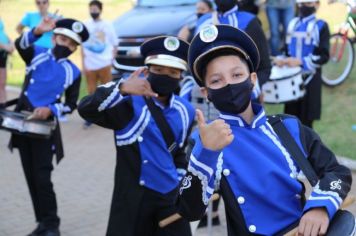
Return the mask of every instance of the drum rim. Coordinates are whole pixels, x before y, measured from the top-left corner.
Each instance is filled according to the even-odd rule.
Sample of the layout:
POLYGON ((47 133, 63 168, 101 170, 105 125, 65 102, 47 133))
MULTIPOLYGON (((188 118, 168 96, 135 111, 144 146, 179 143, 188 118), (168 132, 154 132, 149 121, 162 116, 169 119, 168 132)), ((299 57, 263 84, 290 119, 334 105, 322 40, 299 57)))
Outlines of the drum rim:
POLYGON ((301 69, 297 72, 291 75, 286 76, 278 78, 275 78, 271 79, 271 75, 268 79, 269 81, 273 81, 280 80, 289 79, 303 73, 303 71, 301 67, 298 68, 301 69))

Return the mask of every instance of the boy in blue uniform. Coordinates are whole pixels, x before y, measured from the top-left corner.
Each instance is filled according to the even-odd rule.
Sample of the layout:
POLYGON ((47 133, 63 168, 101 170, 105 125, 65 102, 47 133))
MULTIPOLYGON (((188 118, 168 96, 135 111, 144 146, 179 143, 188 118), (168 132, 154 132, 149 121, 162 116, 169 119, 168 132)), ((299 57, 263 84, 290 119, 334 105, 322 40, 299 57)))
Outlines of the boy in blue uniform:
POLYGON ((306 93, 304 97, 298 101, 290 102, 285 105, 285 113, 297 116, 305 126, 312 128, 314 120, 319 120, 321 115, 321 105, 322 82, 321 77, 322 65, 328 62, 329 56, 329 41, 330 35, 328 25, 325 21, 316 18, 315 12, 319 6, 319 0, 297 0, 299 15, 290 22, 288 26, 286 41, 287 47, 287 58, 283 59, 278 59, 274 62, 280 66, 286 65, 292 67, 301 66, 305 75, 306 93))
POLYGON ((192 134, 192 149, 187 173, 182 182, 178 204, 182 216, 190 220, 197 220, 203 215, 209 200, 214 190, 219 189, 225 203, 228 231, 228 235, 277 235, 281 232, 300 223, 298 229, 300 235, 322 235, 326 233, 330 221, 349 191, 351 183, 351 173, 346 167, 339 165, 334 155, 321 141, 317 134, 307 127, 302 125, 294 116, 283 117, 284 124, 318 176, 319 181, 312 190, 311 196, 303 203, 304 190, 302 185, 298 180, 300 170, 277 134, 268 121, 262 106, 251 102, 251 94, 259 62, 258 50, 252 39, 242 31, 230 26, 220 25, 205 27, 193 40, 189 49, 189 66, 197 83, 202 87, 202 91, 220 112, 220 118, 206 125, 202 112, 197 111, 197 116, 199 132, 192 134))
POLYGON ((182 219, 165 228, 158 228, 158 222, 176 211, 174 203, 176 198, 179 184, 180 176, 184 175, 187 163, 184 152, 186 140, 190 133, 195 113, 193 107, 185 100, 174 94, 179 86, 183 71, 187 69, 187 59, 188 43, 175 37, 167 36, 160 36, 147 41, 141 45, 141 53, 145 59, 145 64, 149 67, 140 69, 131 74, 128 79, 109 83, 98 87, 94 94, 84 98, 79 105, 79 113, 86 120, 106 128, 114 130, 117 153, 117 164, 115 172, 115 184, 107 234, 108 236, 175 235, 180 236, 191 235, 189 222, 182 219), (165 136, 170 129, 175 145, 170 145, 165 136), (162 131, 162 123, 167 123, 167 127, 162 131), (145 78, 140 78, 143 73, 145 78))
MULTIPOLYGON (((26 75, 23 88, 16 107, 15 111, 28 111, 33 113, 31 118, 42 120, 49 120, 57 118, 65 114, 70 113, 75 109, 79 94, 81 75, 77 66, 66 58, 76 50, 76 47, 88 38, 88 32, 85 27, 81 22, 71 19, 63 19, 56 22, 52 18, 46 17, 36 28, 24 33, 15 41, 15 45, 20 55, 26 64, 26 75), (42 36, 40 35, 53 30, 54 34, 52 41, 55 46, 53 49, 47 49, 33 44, 42 36), (61 103, 61 96, 65 92, 65 102, 61 103)), ((58 121, 56 128, 53 134, 49 139, 45 139, 28 137, 16 134, 12 135, 10 147, 14 147, 19 149, 22 163, 34 208, 36 219, 38 226, 30 235, 35 236, 39 235, 44 236, 55 236, 60 235, 59 230, 59 226, 60 220, 57 214, 57 207, 56 198, 51 179, 51 173, 53 169, 52 160, 54 153, 58 162, 64 157, 61 136, 58 121)))

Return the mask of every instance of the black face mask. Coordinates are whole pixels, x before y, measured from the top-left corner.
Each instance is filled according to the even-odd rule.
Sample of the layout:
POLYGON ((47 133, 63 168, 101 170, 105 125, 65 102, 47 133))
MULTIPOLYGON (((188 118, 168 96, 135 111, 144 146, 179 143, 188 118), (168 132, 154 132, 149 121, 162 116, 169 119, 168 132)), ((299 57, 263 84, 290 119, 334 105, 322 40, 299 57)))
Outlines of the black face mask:
POLYGON ((203 13, 196 13, 197 19, 198 19, 204 15, 203 13))
POLYGON ((227 11, 231 9, 235 6, 237 5, 236 0, 215 0, 215 3, 217 7, 217 11, 221 13, 227 12, 227 11))
POLYGON ((153 91, 159 94, 159 96, 168 96, 172 94, 177 88, 178 90, 180 80, 175 78, 173 78, 167 75, 162 75, 150 72, 148 77, 147 78, 147 79, 149 82, 153 91))
POLYGON ((251 100, 251 94, 253 87, 250 77, 244 81, 240 83, 234 84, 228 84, 227 86, 217 89, 212 89, 208 88, 208 99, 214 104, 215 108, 222 112, 234 114, 240 114, 246 110, 251 100))
POLYGON ((56 59, 58 59, 65 58, 69 56, 73 53, 68 47, 60 45, 57 44, 52 50, 52 52, 56 59))
POLYGON ((90 13, 91 17, 95 20, 99 18, 100 14, 101 13, 91 12, 90 13))
POLYGON ((299 13, 300 17, 305 18, 303 17, 307 17, 311 15, 316 12, 316 9, 313 5, 312 7, 303 5, 299 7, 299 13))

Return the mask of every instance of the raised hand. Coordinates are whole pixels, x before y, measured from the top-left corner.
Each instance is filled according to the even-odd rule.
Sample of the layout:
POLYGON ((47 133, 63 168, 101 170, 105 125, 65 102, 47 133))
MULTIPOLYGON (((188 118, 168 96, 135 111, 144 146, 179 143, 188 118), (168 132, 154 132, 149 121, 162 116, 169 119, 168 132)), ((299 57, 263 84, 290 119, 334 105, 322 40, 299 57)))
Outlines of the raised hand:
POLYGON ((329 225, 329 221, 328 214, 325 208, 314 208, 305 213, 302 217, 299 224, 297 236, 313 236, 326 235, 327 230, 329 225))
POLYGON ((34 32, 36 35, 40 35, 46 32, 52 31, 55 27, 56 23, 58 17, 57 16, 58 10, 57 10, 52 17, 48 16, 44 17, 40 23, 35 29, 34 32))
POLYGON ((141 73, 144 73, 145 77, 147 76, 147 68, 143 67, 133 72, 128 79, 124 82, 120 84, 120 93, 123 94, 139 95, 151 97, 158 97, 158 94, 153 91, 149 82, 145 79, 143 79, 139 77, 141 73))
POLYGON ((224 120, 220 119, 218 119, 209 124, 206 124, 203 113, 198 109, 197 108, 196 113, 200 138, 204 147, 210 150, 216 151, 222 149, 228 145, 233 141, 234 137, 230 128, 229 124, 227 124, 224 120))

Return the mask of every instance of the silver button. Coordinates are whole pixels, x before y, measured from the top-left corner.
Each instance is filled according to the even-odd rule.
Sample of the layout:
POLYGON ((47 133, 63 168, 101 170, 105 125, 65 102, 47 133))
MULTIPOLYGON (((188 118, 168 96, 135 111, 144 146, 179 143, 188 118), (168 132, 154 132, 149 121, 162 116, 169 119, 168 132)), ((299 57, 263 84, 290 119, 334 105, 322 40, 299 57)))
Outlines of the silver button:
POLYGON ((223 175, 226 176, 230 175, 230 170, 228 169, 224 169, 223 171, 223 175))
POLYGON ((254 225, 250 225, 249 227, 249 231, 252 233, 256 232, 256 226, 254 225))
POLYGON ((144 184, 145 186, 145 181, 144 180, 140 180, 139 185, 143 186, 144 184))
POLYGON ((137 142, 142 142, 143 141, 143 137, 141 136, 139 136, 137 140, 139 141, 137 142))
POLYGON ((144 160, 143 163, 146 164, 148 163, 148 160, 144 160))
POLYGON ((31 85, 32 84, 36 81, 32 78, 30 80, 31 85))
POLYGON ((56 95, 56 98, 59 99, 61 97, 58 93, 58 95, 56 95))
POLYGON ((25 90, 24 95, 27 96, 28 94, 27 90, 26 92, 25 90))
POLYGON ((297 194, 295 195, 296 199, 301 199, 301 195, 299 194, 297 194))
POLYGON ((244 204, 245 202, 245 198, 241 196, 237 198, 238 203, 240 204, 244 204))

